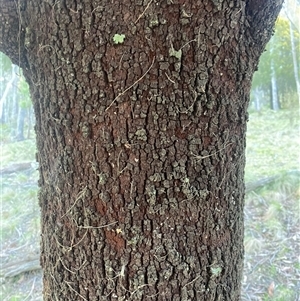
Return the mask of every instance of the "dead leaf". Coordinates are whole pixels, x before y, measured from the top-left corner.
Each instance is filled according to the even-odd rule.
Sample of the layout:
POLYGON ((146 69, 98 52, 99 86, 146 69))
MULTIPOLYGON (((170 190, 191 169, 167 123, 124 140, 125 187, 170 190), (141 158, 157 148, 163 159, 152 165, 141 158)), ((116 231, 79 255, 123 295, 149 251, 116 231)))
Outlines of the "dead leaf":
POLYGON ((268 289, 268 293, 270 297, 273 297, 274 294, 275 284, 276 283, 272 282, 269 287, 268 289))

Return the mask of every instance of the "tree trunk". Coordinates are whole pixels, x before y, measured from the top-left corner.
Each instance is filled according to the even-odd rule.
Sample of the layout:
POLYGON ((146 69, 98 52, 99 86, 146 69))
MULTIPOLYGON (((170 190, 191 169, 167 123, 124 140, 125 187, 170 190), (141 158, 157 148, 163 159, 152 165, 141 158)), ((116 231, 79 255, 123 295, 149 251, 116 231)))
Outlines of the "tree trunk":
POLYGON ((262 100, 264 96, 264 91, 259 87, 258 87, 253 90, 253 97, 254 107, 256 111, 260 111, 262 106, 262 100))
POLYGON ((0 122, 2 123, 6 123, 8 118, 7 113, 8 109, 6 108, 10 105, 7 104, 7 100, 9 93, 13 93, 14 86, 13 86, 16 81, 16 74, 14 66, 12 69, 12 74, 11 78, 6 85, 0 100, 0 122))
POLYGON ((271 85, 270 89, 271 91, 270 95, 271 109, 275 111, 277 111, 280 109, 280 105, 278 96, 277 83, 276 74, 274 64, 274 62, 272 58, 271 65, 271 85))
POLYGON ((17 117, 17 124, 15 140, 18 141, 23 141, 25 139, 24 136, 24 128, 25 118, 28 112, 28 110, 27 108, 23 108, 20 106, 19 105, 19 109, 17 117))
POLYGON ((1 20, 13 27, 18 19, 20 41, 13 43, 6 27, 0 33, 1 49, 22 67, 30 86, 35 110, 38 156, 40 167, 40 201, 42 216, 42 250, 41 261, 44 272, 44 300, 239 300, 243 260, 243 221, 245 132, 251 79, 259 58, 269 38, 282 1, 244 1, 119 1, 83 1, 79 4, 73 1, 20 1, 16 10, 9 0, 0 0, 1 20))
POLYGON ((294 37, 293 28, 291 20, 289 20, 290 30, 290 37, 292 49, 291 48, 292 53, 293 63, 294 76, 296 84, 296 89, 298 97, 298 101, 300 102, 300 82, 298 74, 299 74, 298 68, 297 55, 297 50, 296 50, 294 37))

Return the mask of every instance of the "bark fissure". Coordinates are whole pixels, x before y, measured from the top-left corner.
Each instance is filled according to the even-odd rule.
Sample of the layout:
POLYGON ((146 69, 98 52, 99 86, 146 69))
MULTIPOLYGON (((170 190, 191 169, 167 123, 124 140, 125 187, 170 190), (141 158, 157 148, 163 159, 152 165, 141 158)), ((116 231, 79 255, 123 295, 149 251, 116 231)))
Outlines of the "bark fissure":
POLYGON ((255 7, 256 1, 167 1, 160 3, 154 1, 128 0, 118 3, 108 1, 44 1, 40 3, 19 0, 17 10, 14 1, 0 0, 0 19, 8 24, 0 30, 0 49, 9 54, 13 61, 20 64, 30 85, 35 110, 40 181, 40 202, 42 213, 42 265, 44 269, 44 300, 239 300, 243 253, 243 205, 244 189, 243 178, 245 139, 250 82, 260 54, 269 37, 281 2, 268 0, 255 7), (114 43, 114 35, 125 35, 122 43, 114 43), (17 41, 7 34, 10 30, 21 38, 17 41), (271 3, 276 3, 276 10, 272 12, 271 3))

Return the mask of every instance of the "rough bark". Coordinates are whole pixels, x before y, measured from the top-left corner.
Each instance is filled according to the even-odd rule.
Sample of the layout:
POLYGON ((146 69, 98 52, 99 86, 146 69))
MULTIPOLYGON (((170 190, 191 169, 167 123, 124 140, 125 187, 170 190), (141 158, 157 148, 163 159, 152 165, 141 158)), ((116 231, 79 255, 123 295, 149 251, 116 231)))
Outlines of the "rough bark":
MULTIPOLYGON (((160 1, 72 1, 47 1, 21 1, 25 8, 19 12, 20 29, 24 34, 24 43, 19 61, 30 84, 36 117, 38 159, 40 166, 40 202, 42 213, 42 250, 41 261, 44 271, 44 300, 239 300, 243 257, 243 221, 245 133, 251 78, 271 31, 282 1, 160 1)), ((0 48, 9 54, 17 47, 1 30, 0 48)), ((6 13, 3 8, 6 1, 1 0, 1 20, 6 13)), ((17 26, 8 21, 7 26, 17 26)))
POLYGON ((22 25, 22 16, 21 12, 25 9, 26 4, 26 0, 1 0, 0 3, 0 50, 8 56, 14 64, 18 65, 23 68, 27 64, 26 56, 26 52, 24 46, 24 28, 22 25))

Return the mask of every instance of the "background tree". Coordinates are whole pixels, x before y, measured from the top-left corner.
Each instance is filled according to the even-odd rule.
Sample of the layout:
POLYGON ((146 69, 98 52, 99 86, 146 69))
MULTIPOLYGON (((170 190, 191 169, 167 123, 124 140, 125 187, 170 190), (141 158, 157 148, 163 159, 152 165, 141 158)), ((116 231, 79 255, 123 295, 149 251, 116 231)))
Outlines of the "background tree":
POLYGON ((11 63, 7 56, 0 52, 0 68, 1 72, 0 79, 0 114, 1 140, 5 141, 6 140, 20 141, 30 136, 30 131, 32 124, 33 114, 32 105, 29 94, 29 89, 20 69, 11 63), (24 133, 26 129, 28 133, 24 133))
POLYGON ((13 100, 9 101, 8 98, 16 93, 10 93, 12 91, 14 92, 14 89, 16 85, 17 76, 16 75, 16 70, 11 63, 8 57, 4 55, 1 52, 0 56, 1 72, 1 83, 0 87, 1 91, 0 106, 0 118, 1 124, 5 123, 9 118, 9 110, 10 112, 9 104, 13 106, 13 100))
POLYGON ((252 75, 257 66, 259 57, 271 35, 282 1, 168 1, 162 2, 124 1, 120 2, 104 1, 25 1, 0 0, 0 20, 3 25, 0 32, 0 49, 11 57, 13 62, 21 66, 29 84, 35 111, 38 155, 40 174, 40 200, 42 215, 42 249, 41 262, 44 269, 44 300, 239 300, 243 253, 244 158, 247 111, 252 75))
POLYGON ((300 33, 300 1, 298 0, 286 0, 284 4, 284 13, 292 24, 292 25, 297 32, 300 33))
POLYGON ((298 37, 298 44, 299 42, 300 26, 300 3, 295 0, 287 0, 284 9, 284 11, 289 20, 290 30, 291 46, 292 50, 293 66, 294 74, 296 85, 296 89, 298 97, 298 101, 300 102, 300 86, 298 60, 299 56, 299 44, 297 48, 296 47, 295 36, 298 37), (296 31, 298 35, 295 34, 295 29, 296 31))
POLYGON ((279 101, 285 106, 289 105, 291 96, 297 94, 297 80, 298 68, 294 73, 293 70, 298 65, 297 58, 299 55, 299 32, 294 28, 296 27, 290 28, 290 22, 283 16, 277 19, 275 33, 271 39, 264 53, 262 54, 258 68, 258 72, 254 74, 252 89, 255 102, 261 101, 261 105, 271 103, 271 108, 276 109, 280 107, 279 101), (294 42, 294 48, 291 37, 291 29, 292 31, 292 36, 295 37, 294 42))

